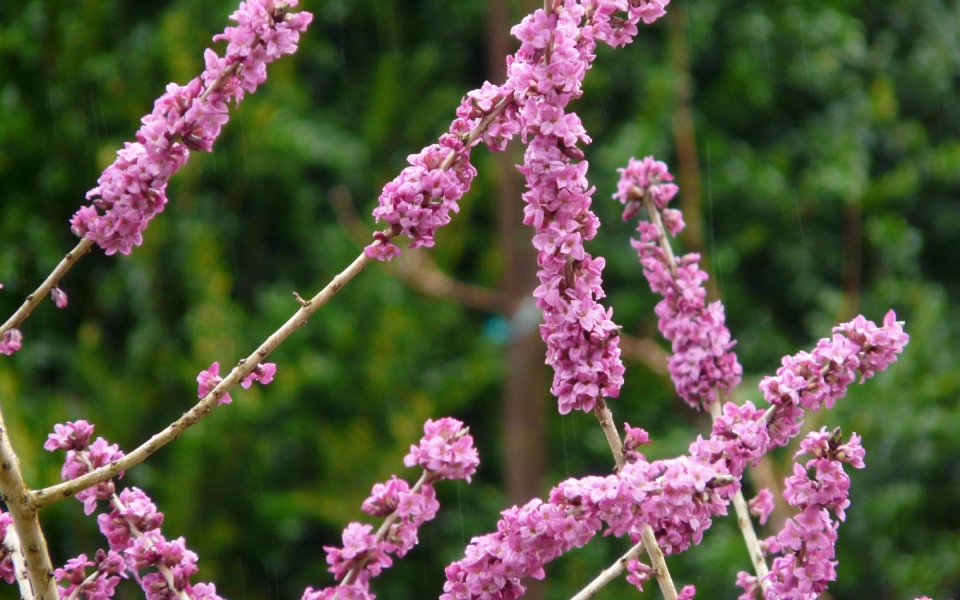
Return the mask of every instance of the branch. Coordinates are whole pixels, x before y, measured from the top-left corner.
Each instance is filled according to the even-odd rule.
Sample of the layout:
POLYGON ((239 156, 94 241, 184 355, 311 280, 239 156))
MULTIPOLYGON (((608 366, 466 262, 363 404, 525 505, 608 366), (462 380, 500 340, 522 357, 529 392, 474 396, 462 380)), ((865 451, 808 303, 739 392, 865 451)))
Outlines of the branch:
MULTIPOLYGON (((161 447, 178 438, 181 433, 204 418, 222 398, 256 368, 261 362, 296 330, 306 325, 310 316, 326 303, 345 285, 364 269, 371 260, 365 253, 361 253, 351 264, 310 300, 300 302, 300 309, 275 332, 267 338, 254 353, 239 362, 221 382, 180 418, 123 458, 69 481, 25 494, 24 503, 34 512, 42 507, 69 497, 89 487, 108 480, 143 461, 161 447)), ((505 98, 464 137, 468 147, 481 137, 484 131, 506 108, 513 100, 505 98)), ((440 168, 449 169, 456 159, 448 158, 440 168)), ((388 240, 395 234, 389 229, 383 232, 388 240)))
MULTIPOLYGON (((520 304, 520 299, 511 297, 503 292, 457 280, 444 273, 435 263, 428 252, 406 252, 395 260, 380 265, 386 273, 408 286, 421 292, 438 298, 447 299, 480 310, 510 317, 520 304)), ((329 200, 338 221, 353 241, 362 247, 368 243, 371 232, 359 217, 349 190, 342 186, 336 186, 329 192, 329 200)), ((639 338, 620 332, 619 346, 624 357, 641 363, 658 375, 667 375, 668 354, 658 345, 648 338, 639 338)))
POLYGON ((26 567, 24 554, 15 527, 8 527, 3 543, 7 553, 11 558, 14 568, 14 575, 19 587, 22 600, 34 600, 33 590, 26 567))
MULTIPOLYGON (((737 515, 737 521, 740 528, 752 562, 764 590, 769 585, 764 579, 769 572, 752 523, 747 504, 740 488, 734 496, 733 501, 737 515)), ((665 254, 668 267, 675 278, 677 274, 677 261, 670 245, 660 212, 655 205, 651 196, 638 188, 634 187, 631 191, 636 197, 641 199, 650 216, 651 220, 658 230, 658 241, 665 254)), ((709 406, 712 419, 714 423, 721 413, 720 401, 715 401, 709 406)), ((776 411, 776 406, 771 406, 761 419, 768 423, 776 411)))
POLYGON ((2 415, 0 413, 0 491, 13 519, 13 527, 25 553, 24 563, 31 586, 37 600, 59 600, 59 595, 47 546, 35 508, 31 503, 29 492, 23 481, 19 460, 12 447, 2 415))
POLYGON ((27 296, 24 302, 20 307, 0 328, 0 338, 6 332, 21 325, 32 312, 50 293, 52 288, 58 286, 60 280, 84 254, 90 251, 94 242, 84 237, 74 249, 67 254, 39 287, 31 294, 27 296))
POLYGON ((261 344, 258 349, 246 358, 241 360, 221 382, 197 404, 166 428, 153 436, 135 450, 120 459, 72 480, 29 493, 26 498, 30 510, 35 511, 42 507, 69 497, 89 487, 108 480, 142 462, 161 447, 174 440, 184 431, 204 418, 222 398, 248 375, 272 352, 296 330, 306 325, 310 316, 326 303, 345 285, 364 269, 372 259, 362 253, 315 296, 301 306, 299 310, 261 344))
POLYGON ((602 587, 614 580, 622 574, 630 560, 637 558, 644 549, 644 542, 642 541, 630 549, 630 550, 604 571, 579 592, 570 600, 587 600, 595 596, 602 587))

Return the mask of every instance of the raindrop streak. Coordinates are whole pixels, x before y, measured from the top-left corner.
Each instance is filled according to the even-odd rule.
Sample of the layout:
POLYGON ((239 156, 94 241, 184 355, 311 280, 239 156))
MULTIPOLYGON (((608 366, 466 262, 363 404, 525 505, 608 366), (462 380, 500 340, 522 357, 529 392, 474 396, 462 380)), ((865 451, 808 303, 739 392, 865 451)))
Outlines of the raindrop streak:
POLYGON ((456 480, 458 499, 458 506, 460 519, 461 537, 461 545, 466 547, 465 536, 465 531, 463 513, 461 490, 461 484, 460 479, 456 480))
POLYGON ((567 445, 566 435, 565 428, 565 419, 561 417, 561 426, 563 446, 565 469, 566 473, 566 477, 570 477, 570 471, 568 458, 567 445))
POLYGON ((767 19, 761 7, 761 14, 763 18, 763 27, 761 35, 762 35, 764 49, 764 53, 768 78, 768 84, 771 88, 771 94, 773 88, 768 41, 767 19))
POLYGON ((706 145, 707 186, 709 211, 711 253, 713 268, 720 282, 721 294, 721 300, 725 301, 725 292, 724 281, 721 266, 718 262, 715 241, 715 233, 713 204, 712 183, 712 174, 711 151, 709 140, 706 145))
POLYGON ((241 588, 242 596, 243 600, 247 599, 246 592, 247 588, 246 587, 244 573, 243 562, 241 558, 238 562, 239 567, 238 571, 241 583, 241 588))
POLYGON ((809 66, 808 55, 805 44, 804 21, 801 19, 799 23, 802 48, 807 81, 808 92, 812 97, 812 86, 809 66))
POLYGON ((798 196, 795 188, 793 193, 798 220, 802 243, 806 249, 806 244, 802 221, 802 217, 800 209, 798 196))

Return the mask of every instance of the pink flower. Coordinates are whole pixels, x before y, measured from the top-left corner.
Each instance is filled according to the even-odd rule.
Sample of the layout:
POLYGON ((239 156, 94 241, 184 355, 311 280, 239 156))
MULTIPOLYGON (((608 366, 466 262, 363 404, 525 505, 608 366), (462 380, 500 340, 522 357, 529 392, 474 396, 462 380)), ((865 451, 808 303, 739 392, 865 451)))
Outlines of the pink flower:
POLYGON ((48 435, 48 439, 44 444, 44 449, 52 452, 58 449, 67 450, 83 450, 87 448, 90 439, 94 431, 94 427, 84 420, 54 425, 54 433, 48 435))
POLYGON ((768 488, 762 488, 754 498, 749 501, 749 509, 752 514, 758 517, 761 525, 765 525, 774 508, 773 500, 773 496, 768 488))
POLYGON ((51 290, 51 298, 54 303, 56 307, 62 309, 67 307, 68 303, 68 299, 66 293, 62 291, 59 287, 53 287, 51 290))
MULTIPOLYGON (((197 377, 198 387, 198 397, 203 398, 212 392, 223 380, 219 375, 219 362, 214 362, 207 370, 201 371, 197 377)), ((222 396, 218 401, 218 405, 227 404, 231 403, 232 399, 228 393, 222 396)))
POLYGON ((0 354, 11 355, 20 350, 22 343, 22 335, 18 328, 12 328, 4 332, 0 338, 0 354))
POLYGON ((221 58, 209 48, 204 54, 206 70, 185 86, 170 83, 165 94, 156 101, 152 113, 143 117, 135 142, 126 143, 114 163, 103 172, 96 187, 87 193, 91 205, 80 208, 71 220, 71 230, 75 235, 93 240, 109 255, 118 252, 129 254, 134 246, 142 243, 142 232, 167 203, 166 189, 169 178, 187 161, 191 150, 210 151, 228 117, 227 101, 241 101, 245 92, 253 92, 266 78, 266 65, 282 55, 296 52, 300 32, 305 31, 313 16, 307 12, 292 13, 287 10, 297 5, 296 0, 278 3, 273 0, 246 0, 230 18, 238 23, 238 27, 228 27, 213 39, 228 41, 227 53, 221 58))
POLYGON ((478 452, 473 445, 473 439, 460 421, 447 417, 436 421, 428 420, 424 426, 424 436, 421 440, 419 446, 411 446, 410 453, 404 457, 404 464, 409 467, 418 464, 433 476, 433 480, 442 479, 464 479, 469 483, 472 475, 479 464, 478 452))
POLYGON ((677 597, 677 600, 693 600, 696 592, 695 586, 691 585, 688 585, 683 587, 677 597))
POLYGON ((253 382, 257 381, 264 385, 271 383, 275 375, 277 368, 274 363, 262 363, 257 365, 255 369, 243 379, 241 383, 242 387, 246 389, 250 388, 253 382))

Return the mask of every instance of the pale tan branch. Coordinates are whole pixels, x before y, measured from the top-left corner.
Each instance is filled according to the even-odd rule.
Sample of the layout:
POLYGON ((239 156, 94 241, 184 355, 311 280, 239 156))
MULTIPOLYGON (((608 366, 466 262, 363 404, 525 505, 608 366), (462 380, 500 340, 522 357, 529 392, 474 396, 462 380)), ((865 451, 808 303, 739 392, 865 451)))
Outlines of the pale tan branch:
POLYGON ((30 502, 28 490, 23 481, 19 460, 13 449, 2 415, 0 413, 0 491, 13 520, 13 527, 24 551, 26 571, 36 600, 60 600, 47 545, 35 508, 30 502))
POLYGON ((83 255, 90 251, 94 242, 84 237, 77 246, 64 257, 57 266, 37 289, 31 294, 27 296, 24 302, 18 309, 0 328, 0 337, 9 330, 17 327, 24 322, 32 312, 50 293, 52 289, 58 285, 61 279, 79 259, 83 255))
POLYGON ((72 480, 29 493, 28 500, 30 508, 34 511, 46 505, 62 500, 98 483, 106 481, 140 463, 163 446, 176 439, 184 431, 204 418, 222 398, 248 375, 272 352, 297 329, 306 325, 310 316, 326 303, 347 283, 363 270, 371 259, 362 252, 352 264, 339 274, 315 296, 298 310, 287 322, 265 340, 254 352, 244 359, 209 393, 181 417, 133 451, 120 459, 72 480))
MULTIPOLYGON (((350 265, 309 301, 301 302, 299 310, 261 344, 259 348, 246 358, 241 360, 219 384, 181 417, 130 453, 118 460, 69 481, 25 494, 25 503, 34 512, 43 506, 62 500, 98 483, 104 482, 142 462, 161 447, 178 438, 181 433, 204 418, 222 398, 248 375, 272 352, 296 330, 306 325, 310 316, 326 303, 345 285, 361 272, 372 259, 362 252, 350 265)), ((485 117, 472 130, 465 141, 469 144, 475 141, 512 100, 503 100, 485 117)), ((445 160, 441 168, 448 169, 455 163, 455 159, 445 160)), ((387 229, 383 234, 389 239, 396 233, 387 229)))
POLYGON ((21 600, 34 600, 34 595, 33 590, 26 567, 24 553, 15 527, 8 527, 6 533, 3 543, 6 552, 11 558, 14 569, 14 575, 20 590, 21 600))
POLYGON ((570 600, 588 600, 597 594, 600 589, 620 576, 626 568, 628 563, 639 556, 645 548, 644 542, 640 541, 614 563, 604 571, 579 592, 570 600))

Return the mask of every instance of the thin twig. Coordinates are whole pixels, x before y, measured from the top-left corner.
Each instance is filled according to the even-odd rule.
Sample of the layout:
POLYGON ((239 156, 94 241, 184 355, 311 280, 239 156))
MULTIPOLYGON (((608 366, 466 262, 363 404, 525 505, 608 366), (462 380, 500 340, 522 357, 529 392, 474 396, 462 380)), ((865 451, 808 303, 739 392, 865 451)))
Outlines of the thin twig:
POLYGON ((59 600, 59 595, 47 546, 36 511, 29 501, 29 493, 23 481, 19 460, 12 447, 6 427, 0 413, 0 491, 13 520, 13 526, 23 548, 25 558, 24 562, 36 600, 59 600))
POLYGON ((15 527, 8 527, 6 533, 3 544, 7 553, 11 558, 14 568, 14 575, 19 587, 22 600, 34 600, 34 595, 33 590, 26 567, 24 554, 15 527))
POLYGON ((641 554, 645 547, 644 542, 642 541, 635 545, 627 552, 579 592, 570 600, 588 600, 597 594, 600 589, 620 576, 626 568, 627 564, 641 554))
POLYGON ((163 446, 179 437, 184 431, 204 418, 230 390, 256 369, 259 364, 297 329, 306 325, 310 316, 326 303, 347 283, 363 270, 372 259, 362 252, 346 269, 336 276, 333 280, 262 343, 259 348, 242 361, 210 392, 192 408, 166 428, 122 458, 72 480, 28 493, 28 505, 34 511, 42 507, 64 499, 96 484, 106 481, 140 463, 163 446))
POLYGON ((50 293, 52 288, 58 285, 61 279, 79 259, 83 255, 89 252, 94 242, 84 237, 77 246, 64 257, 57 266, 44 281, 32 294, 28 295, 21 307, 0 327, 0 337, 9 330, 17 327, 24 322, 31 313, 50 293))

